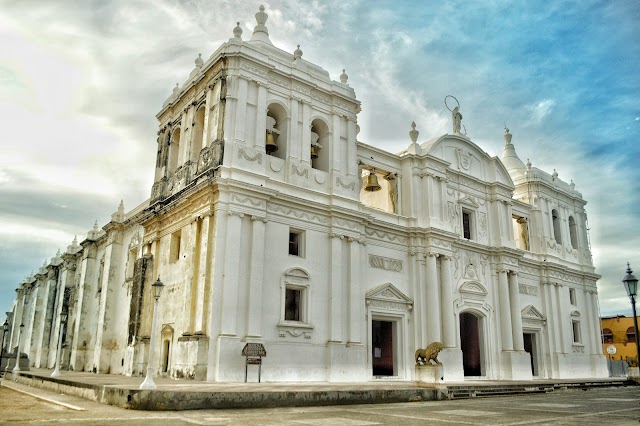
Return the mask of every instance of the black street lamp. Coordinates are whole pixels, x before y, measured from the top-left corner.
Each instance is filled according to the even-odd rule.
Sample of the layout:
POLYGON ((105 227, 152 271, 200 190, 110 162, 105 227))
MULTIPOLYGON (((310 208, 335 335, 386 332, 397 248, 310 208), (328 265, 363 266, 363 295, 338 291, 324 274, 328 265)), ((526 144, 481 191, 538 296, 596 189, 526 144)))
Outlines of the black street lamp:
POLYGON ((2 344, 0 347, 0 371, 1 369, 2 361, 4 353, 5 339, 5 335, 9 329, 9 325, 7 320, 5 318, 5 320, 2 326, 2 332, 3 330, 2 337, 2 344))
POLYGON ((638 325, 636 311, 636 299, 638 287, 638 279, 631 273, 634 272, 630 269, 629 262, 627 265, 626 274, 622 281, 625 286, 628 295, 631 301, 633 317, 634 321, 635 339, 637 351, 637 361, 640 362, 640 343, 638 337, 638 325))

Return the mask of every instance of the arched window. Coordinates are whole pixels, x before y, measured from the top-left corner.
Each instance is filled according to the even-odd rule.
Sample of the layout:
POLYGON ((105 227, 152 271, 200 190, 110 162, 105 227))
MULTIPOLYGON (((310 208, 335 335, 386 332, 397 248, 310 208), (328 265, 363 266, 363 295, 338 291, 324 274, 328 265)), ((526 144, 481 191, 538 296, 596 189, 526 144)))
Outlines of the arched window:
POLYGON ((168 174, 174 173, 178 165, 178 160, 180 149, 180 139, 181 133, 178 127, 172 134, 171 138, 169 142, 169 153, 168 170, 168 174))
POLYGON ((561 235, 560 220, 558 213, 554 208, 552 211, 552 213, 553 229, 555 241, 560 244, 562 243, 561 235))
POLYGON ((635 342, 636 338, 635 337, 635 329, 632 325, 632 327, 629 327, 626 332, 627 341, 630 342, 635 342))
POLYGON ((322 170, 328 172, 330 163, 329 154, 329 129, 325 122, 319 119, 315 119, 312 123, 311 132, 310 151, 311 149, 311 162, 312 168, 322 170))
POLYGON ((573 216, 569 216, 569 224, 570 236, 571 244, 574 249, 578 249, 577 229, 577 225, 575 220, 573 216))
POLYGON ((267 112, 265 135, 265 149, 268 155, 283 159, 283 160, 287 158, 287 148, 288 134, 287 130, 288 126, 288 119, 286 110, 280 104, 274 103, 269 105, 267 112))
POLYGON ((606 328, 602 330, 603 342, 606 343, 613 343, 613 334, 611 330, 607 328, 606 328))
POLYGON ((203 143, 204 123, 205 107, 203 106, 198 109, 195 118, 193 132, 193 139, 191 149, 190 157, 190 161, 194 163, 198 163, 201 149, 202 151, 203 143))

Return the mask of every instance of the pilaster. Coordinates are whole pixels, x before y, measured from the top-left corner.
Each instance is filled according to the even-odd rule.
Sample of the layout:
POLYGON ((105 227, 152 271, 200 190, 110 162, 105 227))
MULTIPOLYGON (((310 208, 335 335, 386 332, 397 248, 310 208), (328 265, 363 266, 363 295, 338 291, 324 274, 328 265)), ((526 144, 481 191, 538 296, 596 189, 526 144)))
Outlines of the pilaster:
POLYGON ((504 351, 513 351, 514 347, 513 345, 512 322, 512 316, 507 275, 508 271, 503 269, 498 271, 499 300, 500 306, 500 321, 501 327, 502 349, 504 351))
POLYGON ((427 333, 428 343, 441 341, 440 325, 441 321, 440 308, 439 285, 437 269, 437 258, 439 255, 435 253, 429 253, 426 258, 426 280, 425 284, 427 297, 425 306, 427 310, 427 333))

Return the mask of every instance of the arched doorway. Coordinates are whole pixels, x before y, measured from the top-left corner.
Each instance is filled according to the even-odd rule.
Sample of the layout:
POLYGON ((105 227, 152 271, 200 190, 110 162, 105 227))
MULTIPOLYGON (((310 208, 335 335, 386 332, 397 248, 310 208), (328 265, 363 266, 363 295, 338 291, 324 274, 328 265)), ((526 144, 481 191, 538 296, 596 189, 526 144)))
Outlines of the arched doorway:
POLYGON ((463 366, 464 376, 484 376, 482 335, 483 335, 482 327, 482 323, 479 317, 472 313, 468 312, 460 313, 460 334, 461 348, 463 355, 463 366))

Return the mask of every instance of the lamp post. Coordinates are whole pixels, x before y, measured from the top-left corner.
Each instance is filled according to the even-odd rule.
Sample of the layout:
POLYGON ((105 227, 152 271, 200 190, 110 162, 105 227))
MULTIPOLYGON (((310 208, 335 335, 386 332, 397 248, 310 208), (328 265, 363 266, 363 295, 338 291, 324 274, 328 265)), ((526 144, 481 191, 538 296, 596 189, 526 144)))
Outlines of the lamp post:
POLYGON ((637 361, 640 362, 640 343, 638 337, 638 325, 636 311, 636 300, 638 285, 638 279, 631 273, 634 272, 630 269, 629 262, 627 264, 626 274, 622 281, 625 286, 628 295, 631 301, 632 306, 632 310, 634 322, 635 338, 637 353, 637 361))
POLYGON ((151 334, 147 369, 146 376, 142 384, 140 385, 140 389, 152 390, 157 388, 153 380, 154 368, 154 360, 153 358, 155 342, 157 321, 158 305, 159 299, 164 285, 159 278, 152 285, 153 296, 155 300, 154 305, 154 311, 151 334))
POLYGON ((2 332, 3 330, 2 337, 2 344, 0 347, 0 371, 1 369, 2 361, 4 353, 5 341, 5 335, 8 330, 9 326, 8 322, 5 318, 5 320, 2 326, 2 332))
POLYGON ((58 344, 56 355, 56 361, 55 368, 50 377, 58 377, 61 375, 60 368, 60 360, 62 348, 62 342, 63 328, 66 324, 68 315, 68 313, 64 308, 60 315, 60 324, 58 344))
POLYGON ((20 356, 20 343, 22 332, 24 328, 24 324, 22 322, 19 327, 19 331, 17 344, 16 355, 16 362, 12 372, 14 374, 18 373, 20 370, 19 364, 20 356))

